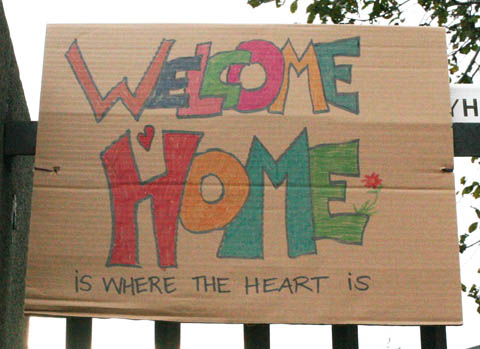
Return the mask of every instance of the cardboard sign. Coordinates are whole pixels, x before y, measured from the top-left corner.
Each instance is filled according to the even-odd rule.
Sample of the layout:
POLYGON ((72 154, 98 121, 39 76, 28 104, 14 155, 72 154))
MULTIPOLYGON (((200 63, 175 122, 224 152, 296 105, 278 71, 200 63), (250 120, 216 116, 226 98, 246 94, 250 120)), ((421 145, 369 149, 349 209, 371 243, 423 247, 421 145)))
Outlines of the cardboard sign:
POLYGON ((264 323, 461 324, 460 288, 453 174, 441 170, 453 167, 452 137, 444 31, 439 29, 342 26, 111 25, 57 25, 48 27, 41 103, 28 266, 26 312, 30 314, 158 319, 187 322, 264 323))

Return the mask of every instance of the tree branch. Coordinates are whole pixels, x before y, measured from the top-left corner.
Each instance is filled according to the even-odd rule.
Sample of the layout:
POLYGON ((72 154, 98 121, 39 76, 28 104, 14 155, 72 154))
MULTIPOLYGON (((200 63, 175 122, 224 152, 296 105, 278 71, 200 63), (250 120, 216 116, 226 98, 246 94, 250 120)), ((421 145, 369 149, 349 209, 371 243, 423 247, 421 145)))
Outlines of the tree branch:
POLYGON ((469 66, 466 69, 458 81, 459 82, 468 77, 468 74, 472 68, 476 61, 477 56, 480 54, 480 47, 479 47, 476 52, 474 56, 470 62, 469 66))
POLYGON ((362 22, 369 22, 372 20, 368 19, 354 18, 353 18, 345 16, 345 19, 350 20, 362 22))
POLYGON ((479 243, 480 243, 480 240, 479 240, 474 243, 467 246, 466 245, 466 249, 467 249, 479 243))
POLYGON ((472 76, 472 80, 473 78, 480 70, 480 63, 474 73, 473 72, 471 78, 472 76))
POLYGON ((452 51, 447 55, 451 56, 455 55, 462 49, 468 46, 471 42, 470 38, 469 40, 468 38, 465 43, 464 43, 458 48, 453 51, 452 51))
POLYGON ((466 1, 467 2, 462 2, 455 0, 453 0, 453 3, 459 6, 466 6, 464 5, 468 6, 476 4, 480 4, 480 1, 476 0, 466 1))

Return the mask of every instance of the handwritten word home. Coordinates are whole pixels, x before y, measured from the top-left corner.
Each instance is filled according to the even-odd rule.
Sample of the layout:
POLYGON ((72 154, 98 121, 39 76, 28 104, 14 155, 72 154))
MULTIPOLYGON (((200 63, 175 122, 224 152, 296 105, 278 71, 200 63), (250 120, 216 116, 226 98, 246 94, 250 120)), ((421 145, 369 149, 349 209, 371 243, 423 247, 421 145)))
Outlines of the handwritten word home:
POLYGON ((332 214, 329 209, 329 200, 345 200, 347 182, 330 180, 330 174, 359 176, 359 139, 344 143, 309 146, 307 129, 304 129, 276 161, 257 137, 253 138, 245 166, 233 155, 221 149, 212 149, 202 153, 196 152, 204 134, 200 132, 163 131, 163 144, 166 172, 142 182, 133 152, 130 131, 122 135, 100 154, 110 192, 112 220, 112 244, 106 266, 139 266, 137 209, 140 202, 150 199, 159 267, 177 267, 176 248, 179 222, 191 233, 205 233, 224 229, 224 235, 217 252, 217 258, 231 258, 264 259, 263 232, 265 172, 275 189, 286 181, 285 218, 288 253, 290 258, 317 253, 315 239, 333 239, 343 243, 361 245, 370 214, 360 212, 332 214), (206 200, 202 193, 203 181, 213 175, 222 185, 222 192, 219 198, 213 201, 206 200))

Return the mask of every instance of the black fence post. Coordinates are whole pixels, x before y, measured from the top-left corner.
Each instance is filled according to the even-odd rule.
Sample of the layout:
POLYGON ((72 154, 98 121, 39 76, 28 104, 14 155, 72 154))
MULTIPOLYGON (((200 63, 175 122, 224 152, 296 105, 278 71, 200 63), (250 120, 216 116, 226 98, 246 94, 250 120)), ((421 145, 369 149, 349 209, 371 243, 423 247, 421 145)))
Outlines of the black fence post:
POLYGON ((244 324, 244 349, 270 349, 270 329, 269 324, 244 324))
POLYGON ((92 329, 92 318, 67 318, 66 331, 66 349, 91 349, 92 329))
POLYGON ((333 349, 358 349, 358 325, 332 325, 332 345, 333 349))
POLYGON ((155 349, 180 349, 180 323, 175 322, 159 321, 155 321, 155 349))
POLYGON ((421 349, 447 349, 446 332, 446 326, 420 326, 421 336, 421 349))

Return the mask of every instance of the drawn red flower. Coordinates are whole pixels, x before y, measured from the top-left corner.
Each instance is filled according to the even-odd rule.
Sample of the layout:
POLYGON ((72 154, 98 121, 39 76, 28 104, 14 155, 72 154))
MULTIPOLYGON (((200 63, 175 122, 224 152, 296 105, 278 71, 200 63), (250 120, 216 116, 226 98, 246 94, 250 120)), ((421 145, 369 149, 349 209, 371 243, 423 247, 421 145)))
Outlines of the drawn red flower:
POLYGON ((379 174, 377 174, 374 172, 373 171, 371 175, 365 175, 365 178, 361 180, 361 181, 365 183, 365 187, 370 188, 376 189, 377 188, 382 184, 382 179, 379 178, 379 174))

